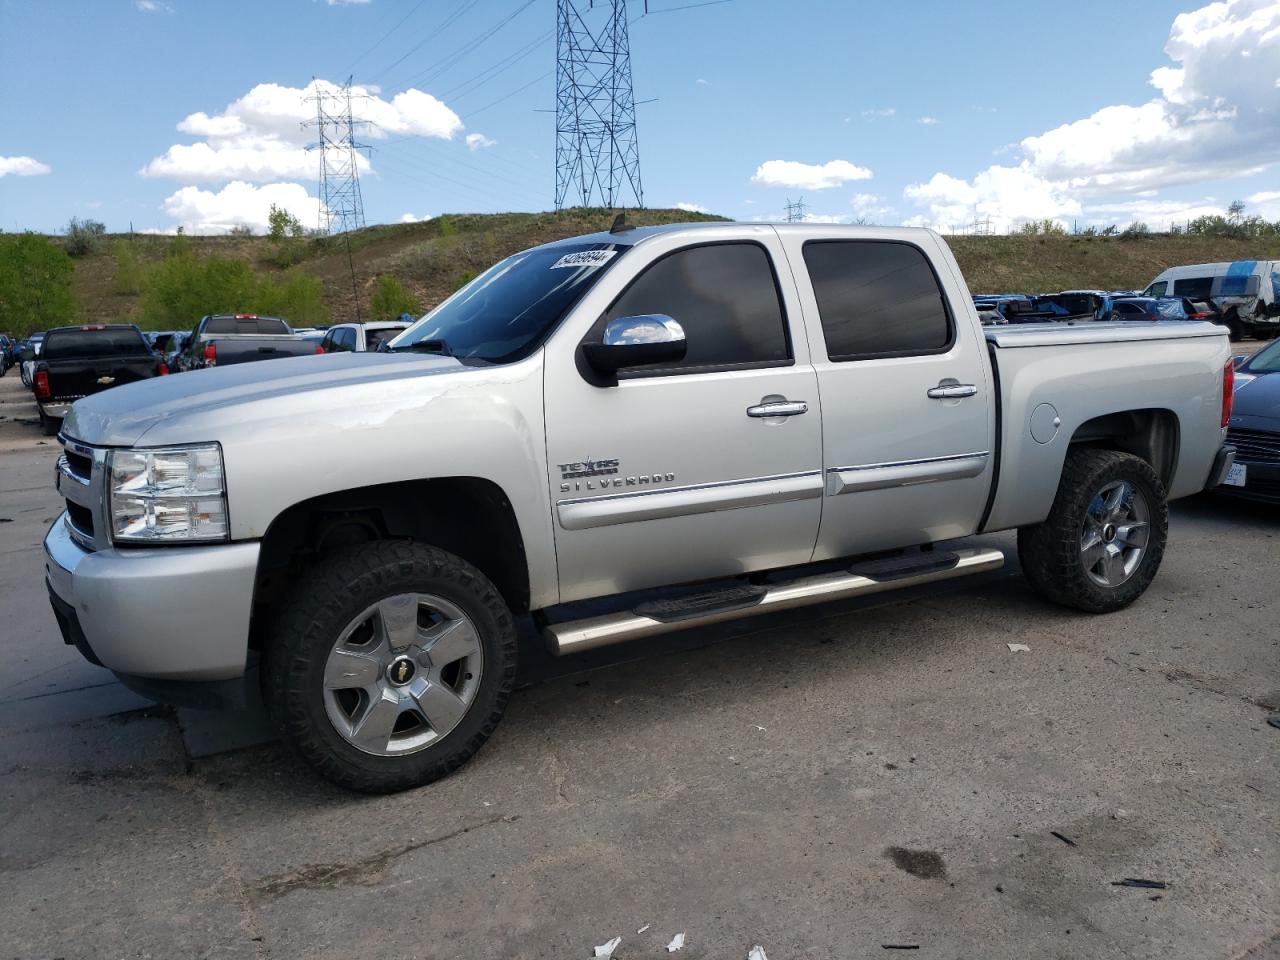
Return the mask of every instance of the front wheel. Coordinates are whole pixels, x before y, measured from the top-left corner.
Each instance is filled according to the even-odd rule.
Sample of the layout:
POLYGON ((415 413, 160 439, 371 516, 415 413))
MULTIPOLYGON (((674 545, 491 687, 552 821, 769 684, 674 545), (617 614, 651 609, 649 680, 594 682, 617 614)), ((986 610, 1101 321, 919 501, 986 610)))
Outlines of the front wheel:
POLYGON ((1128 606, 1146 590, 1158 570, 1167 538, 1168 519, 1167 496, 1162 482, 1148 463, 1137 456, 1112 450, 1082 449, 1069 451, 1052 508, 1045 522, 1018 530, 1018 554, 1025 576, 1038 593, 1055 603, 1094 613, 1110 612, 1128 606))
POLYGON ((270 637, 263 680, 266 703, 284 739, 319 773, 344 787, 370 793, 387 793, 421 785, 445 776, 470 758, 490 736, 503 712, 515 680, 517 643, 512 617, 500 594, 485 576, 461 558, 429 546, 402 541, 381 541, 349 549, 321 563, 289 597, 270 637))

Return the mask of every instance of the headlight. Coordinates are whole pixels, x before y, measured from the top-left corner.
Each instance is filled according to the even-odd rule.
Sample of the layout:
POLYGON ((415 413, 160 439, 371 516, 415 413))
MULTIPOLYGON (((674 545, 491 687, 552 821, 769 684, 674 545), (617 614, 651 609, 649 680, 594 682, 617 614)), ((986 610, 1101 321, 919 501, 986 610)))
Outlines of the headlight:
POLYGON ((112 539, 117 542, 177 542, 222 541, 230 538, 221 450, 217 443, 184 447, 111 451, 109 459, 110 486, 108 506, 112 539))

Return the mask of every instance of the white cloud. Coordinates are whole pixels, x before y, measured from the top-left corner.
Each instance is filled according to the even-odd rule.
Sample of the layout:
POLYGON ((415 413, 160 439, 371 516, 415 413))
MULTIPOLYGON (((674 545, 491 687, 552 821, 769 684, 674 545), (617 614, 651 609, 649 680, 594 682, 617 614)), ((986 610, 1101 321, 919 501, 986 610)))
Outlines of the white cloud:
POLYGON ((135 8, 141 12, 148 13, 173 13, 174 9, 172 5, 162 0, 135 0, 135 8))
MULTIPOLYGON (((1175 17, 1164 50, 1174 65, 1155 68, 1150 79, 1159 95, 1140 105, 1106 105, 1087 117, 1021 140, 1021 159, 1016 166, 992 166, 968 181, 939 172, 927 183, 909 185, 904 194, 927 210, 910 220, 951 229, 977 217, 991 217, 993 229, 1006 229, 1021 220, 1078 216, 1090 198, 1130 194, 1144 197, 1161 188, 1259 173, 1277 161, 1276 144, 1280 142, 1280 99, 1273 93, 1280 70, 1280 0, 1223 0, 1175 17)), ((1165 214, 1176 223, 1206 206, 1196 203, 1165 214)))
POLYGON ((710 85, 709 81, 704 78, 699 77, 695 81, 697 85, 708 86, 710 85))
POLYGON ((708 212, 706 207, 697 204, 686 202, 678 202, 674 204, 674 208, 687 212, 698 213, 704 214, 708 212))
POLYGON ((894 215, 896 211, 892 206, 885 204, 879 195, 867 193, 855 193, 850 201, 856 219, 871 222, 880 222, 886 220, 894 215))
POLYGON ((399 223, 411 223, 424 222, 433 219, 433 215, 429 214, 425 214, 421 216, 416 215, 411 212, 406 212, 400 216, 399 223))
POLYGON ((867 119, 889 118, 896 115, 896 108, 892 107, 872 109, 862 110, 861 115, 867 119))
POLYGON ((1251 195, 1246 198, 1247 202, 1251 204, 1262 204, 1276 201, 1280 201, 1280 191, 1262 191, 1251 195))
POLYGON ((760 165, 752 178, 753 183, 764 186, 816 190, 839 186, 846 182, 871 179, 873 175, 870 169, 855 165, 845 160, 833 160, 823 164, 806 164, 798 161, 770 160, 760 165))
POLYGON ((10 157, 0 156, 0 178, 7 175, 22 176, 36 176, 50 173, 51 169, 48 165, 29 156, 16 156, 10 157))
POLYGON ((1004 232, 1027 220, 1053 219, 1065 223, 1064 219, 1082 214, 1081 204, 1063 189, 1040 178, 1021 167, 993 166, 980 173, 970 182, 937 172, 926 184, 910 184, 904 191, 904 196, 927 209, 927 213, 910 218, 907 225, 927 225, 943 230, 954 230, 981 220, 990 219, 993 231, 1004 232))
MULTIPOLYGON (((318 80, 299 89, 272 83, 258 84, 219 113, 212 116, 202 111, 191 114, 177 124, 178 131, 202 138, 194 144, 175 144, 140 170, 143 176, 205 182, 247 180, 256 182, 315 177, 319 158, 305 147, 315 136, 315 129, 304 129, 302 124, 315 118, 316 105, 306 99, 317 93, 333 93, 340 88, 328 81, 318 80)), ((411 88, 385 100, 368 87, 352 87, 360 119, 370 123, 363 136, 380 140, 390 135, 430 137, 449 140, 463 130, 459 116, 433 95, 411 88)), ((369 160, 357 154, 357 167, 362 173, 369 169, 369 160)))
POLYGON ((371 2, 370 0, 325 0, 328 6, 365 5, 371 2))
POLYGON ((925 125, 936 125, 940 123, 938 119, 931 116, 922 116, 918 119, 918 123, 925 125))
POLYGON ((498 142, 478 132, 466 135, 465 142, 469 150, 473 152, 483 148, 493 147, 498 142))
POLYGON ((317 198, 310 195, 305 187, 297 183, 275 183, 259 186, 242 181, 233 181, 216 192, 189 186, 181 188, 163 201, 163 211, 189 234, 220 234, 242 224, 263 230, 268 229, 268 215, 272 204, 287 210, 309 228, 319 222, 320 204, 317 198))

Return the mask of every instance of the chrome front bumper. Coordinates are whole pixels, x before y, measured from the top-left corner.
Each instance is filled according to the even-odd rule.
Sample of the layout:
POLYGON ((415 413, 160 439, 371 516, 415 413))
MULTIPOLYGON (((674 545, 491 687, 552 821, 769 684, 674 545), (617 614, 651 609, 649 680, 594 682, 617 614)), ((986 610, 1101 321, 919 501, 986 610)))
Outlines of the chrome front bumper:
POLYGON ((50 591, 73 611, 89 647, 101 664, 117 673, 150 678, 205 681, 238 678, 245 672, 253 594, 259 551, 258 542, 233 543, 210 546, 85 550, 72 539, 64 513, 53 523, 44 540, 46 576, 50 591))

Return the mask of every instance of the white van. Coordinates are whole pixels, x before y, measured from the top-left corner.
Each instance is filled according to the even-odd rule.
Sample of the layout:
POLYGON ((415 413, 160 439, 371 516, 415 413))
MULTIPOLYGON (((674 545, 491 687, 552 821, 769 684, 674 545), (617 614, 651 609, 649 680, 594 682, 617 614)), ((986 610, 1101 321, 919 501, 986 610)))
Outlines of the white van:
POLYGON ((1175 296, 1211 303, 1219 315, 1219 322, 1229 327, 1232 340, 1252 335, 1262 339, 1273 339, 1280 330, 1280 261, 1260 260, 1237 261, 1173 267, 1164 271, 1148 285, 1142 295, 1150 297, 1175 296))

